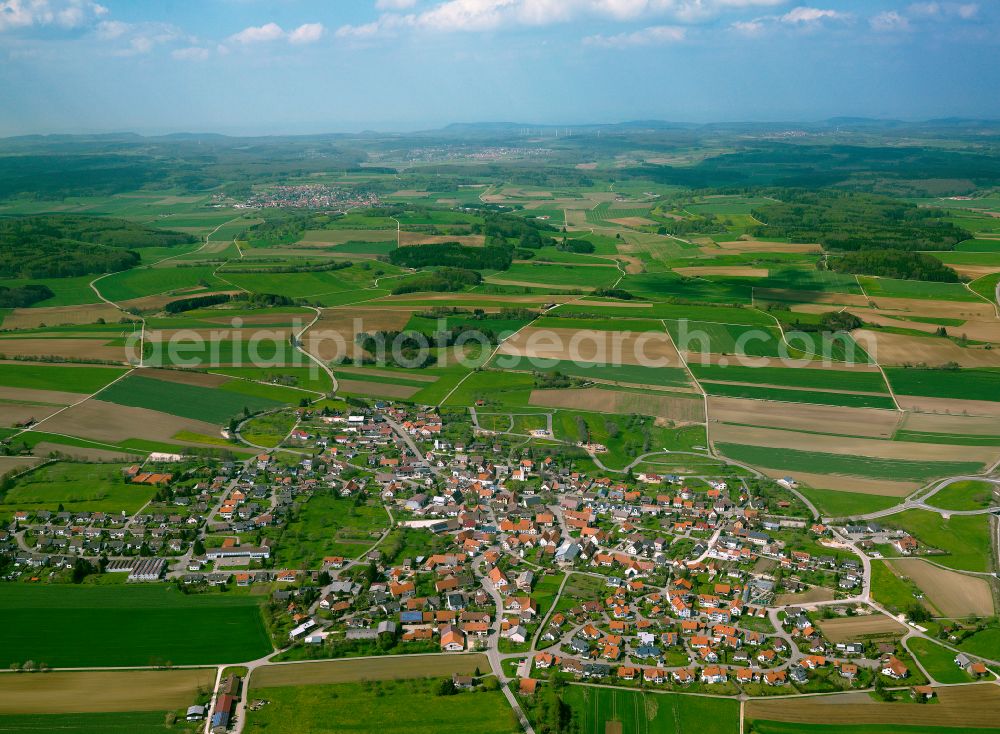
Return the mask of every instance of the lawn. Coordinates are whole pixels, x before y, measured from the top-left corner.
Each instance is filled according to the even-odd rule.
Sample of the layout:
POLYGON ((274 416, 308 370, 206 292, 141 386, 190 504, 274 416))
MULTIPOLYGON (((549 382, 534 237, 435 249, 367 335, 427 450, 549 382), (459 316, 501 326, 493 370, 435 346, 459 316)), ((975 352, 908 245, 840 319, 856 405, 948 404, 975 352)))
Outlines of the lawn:
POLYGON ((150 409, 177 416, 214 423, 223 423, 247 409, 254 412, 280 407, 283 403, 269 398, 243 394, 223 389, 216 389, 149 378, 134 374, 120 381, 100 394, 101 400, 123 405, 150 409))
POLYGON ((733 734, 739 731, 740 704, 734 700, 690 696, 572 685, 565 689, 563 697, 572 710, 579 725, 580 734, 605 734, 616 730, 628 734, 687 734, 692 731, 701 734, 733 734), (615 728, 612 722, 621 722, 621 728, 615 728))
POLYGON ((1000 647, 1000 627, 992 626, 978 632, 963 640, 958 646, 960 649, 976 655, 981 655, 985 657, 995 658, 1000 647))
POLYGON ((123 465, 59 462, 44 466, 17 479, 15 485, 3 495, 0 507, 0 517, 7 517, 17 510, 37 511, 42 510, 56 511, 61 505, 67 511, 119 513, 123 511, 130 515, 135 513, 152 498, 156 488, 125 483, 121 470, 123 465))
POLYGON ((48 390, 92 394, 126 372, 125 368, 44 365, 30 364, 0 364, 0 385, 27 389, 48 390))
POLYGON ((1000 370, 983 369, 945 370, 905 368, 887 368, 886 373, 895 393, 927 397, 995 401, 1000 395, 1000 370))
POLYGON ((254 417, 242 427, 240 434, 248 443, 269 448, 273 448, 279 445, 291 431, 294 426, 296 419, 294 413, 287 411, 277 412, 254 417))
POLYGON ((994 484, 984 481, 970 480, 955 482, 947 486, 936 493, 927 501, 929 505, 947 510, 964 511, 984 509, 999 503, 994 499, 994 484))
POLYGON ((955 653, 929 640, 913 637, 907 643, 908 647, 927 671, 931 677, 939 683, 967 683, 971 682, 970 676, 954 662, 955 653))
POLYGON ((888 517, 883 520, 885 525, 901 527, 926 545, 946 552, 946 555, 935 555, 931 559, 949 568, 979 572, 989 571, 991 566, 990 551, 990 534, 988 518, 983 515, 954 515, 946 520, 936 513, 924 510, 912 509, 888 517))
POLYGON ((846 517, 871 513, 892 507, 901 502, 901 498, 843 491, 838 490, 814 489, 809 487, 799 486, 798 491, 811 501, 820 511, 823 516, 830 517, 846 517))
POLYGON ((404 681, 379 681, 272 688, 253 688, 253 697, 268 700, 268 704, 258 711, 249 713, 245 730, 249 734, 264 732, 268 734, 333 731, 343 734, 369 734, 374 731, 384 734, 438 734, 442 732, 474 732, 478 734, 510 734, 521 731, 501 691, 470 691, 451 696, 437 696, 438 679, 414 679, 404 681))
POLYGON ((258 658, 272 649, 259 608, 259 599, 230 593, 211 593, 186 595, 169 585, 134 586, 130 585, 72 586, 5 584, 0 592, 0 666, 32 660, 55 667, 114 666, 141 666, 171 662, 176 665, 236 662, 258 658))
POLYGON ((0 715, 0 733, 13 732, 60 732, 60 734, 114 734, 118 732, 125 734, 151 734, 169 731, 178 731, 173 727, 167 727, 165 723, 166 712, 117 712, 113 713, 38 714, 0 715))
POLYGON ((358 557, 368 550, 388 524, 388 515, 380 504, 356 504, 353 498, 342 498, 330 491, 315 494, 302 504, 296 504, 292 518, 283 530, 278 530, 279 537, 274 566, 281 568, 301 568, 320 569, 323 557, 332 556, 358 557))
POLYGON ((754 465, 793 472, 797 471, 827 474, 841 474, 880 479, 904 481, 923 481, 936 477, 944 477, 978 472, 982 467, 978 462, 950 462, 897 460, 835 454, 724 443, 719 442, 715 445, 719 452, 735 460, 754 465))

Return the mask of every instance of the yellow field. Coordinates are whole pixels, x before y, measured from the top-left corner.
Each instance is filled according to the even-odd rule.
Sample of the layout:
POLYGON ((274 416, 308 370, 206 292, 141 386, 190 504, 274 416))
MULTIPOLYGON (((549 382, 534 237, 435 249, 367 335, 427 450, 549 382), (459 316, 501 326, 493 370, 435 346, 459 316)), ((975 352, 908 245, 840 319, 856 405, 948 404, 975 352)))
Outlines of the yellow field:
POLYGON ((899 636, 905 633, 906 629, 902 624, 882 614, 819 620, 818 624, 824 636, 834 643, 852 641, 858 641, 860 637, 894 635, 899 636))
POLYGON ((216 668, 202 668, 158 671, 107 671, 0 674, 0 714, 35 714, 134 711, 161 711, 185 707, 194 703, 200 688, 211 690, 216 678, 216 668))
POLYGON ((749 719, 828 724, 883 724, 892 725, 911 720, 917 715, 922 726, 956 727, 956 731, 979 728, 992 728, 997 726, 997 712, 1000 708, 1000 687, 989 683, 936 689, 939 700, 935 705, 920 706, 917 712, 913 703, 876 703, 866 694, 852 693, 828 696, 773 700, 754 699, 747 702, 744 715, 749 719))
POLYGON ((482 672, 489 672, 490 666, 487 657, 482 654, 460 654, 454 655, 433 654, 399 656, 371 659, 347 659, 318 662, 269 665, 256 669, 251 676, 251 687, 264 687, 312 685, 351 682, 363 680, 400 679, 444 676, 454 674, 473 674, 477 668, 482 672))
POLYGON ((922 559, 916 558, 908 558, 885 561, 899 575, 909 577, 924 593, 929 601, 945 616, 957 618, 973 615, 985 617, 992 616, 994 612, 994 601, 989 582, 980 577, 974 577, 938 567, 922 559))

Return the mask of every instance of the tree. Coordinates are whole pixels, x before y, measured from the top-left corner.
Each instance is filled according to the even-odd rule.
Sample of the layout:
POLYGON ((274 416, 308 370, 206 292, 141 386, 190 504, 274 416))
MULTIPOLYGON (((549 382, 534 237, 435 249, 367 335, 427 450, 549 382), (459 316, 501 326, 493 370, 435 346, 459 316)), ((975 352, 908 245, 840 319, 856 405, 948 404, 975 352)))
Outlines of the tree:
POLYGON ((449 696, 457 694, 457 689, 452 678, 448 677, 442 679, 438 687, 437 692, 437 696, 449 696))

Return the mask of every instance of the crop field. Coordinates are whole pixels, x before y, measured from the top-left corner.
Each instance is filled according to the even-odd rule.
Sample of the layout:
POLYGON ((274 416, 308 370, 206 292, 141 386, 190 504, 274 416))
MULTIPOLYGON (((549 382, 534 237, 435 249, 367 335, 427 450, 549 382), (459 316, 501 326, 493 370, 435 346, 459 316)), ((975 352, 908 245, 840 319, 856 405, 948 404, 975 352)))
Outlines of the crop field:
POLYGON ((716 448, 723 454, 738 461, 793 472, 797 471, 824 474, 837 474, 881 479, 923 481, 936 477, 942 477, 979 471, 981 463, 954 461, 924 461, 875 458, 789 449, 775 452, 773 448, 725 443, 717 443, 716 448))
POLYGON ((964 574, 934 565, 921 558, 895 558, 884 562, 899 576, 918 587, 928 601, 944 616, 957 619, 972 616, 988 617, 993 615, 994 611, 993 595, 989 581, 981 577, 964 574))
POLYGON ((592 687, 581 685, 572 685, 565 689, 564 698, 578 720, 581 734, 607 734, 614 732, 633 734, 684 734, 695 730, 709 734, 731 734, 739 730, 739 704, 731 700, 592 687))
POLYGON ((219 389, 215 389, 144 377, 134 373, 101 393, 102 401, 133 407, 144 408, 182 417, 207 422, 222 423, 248 409, 252 412, 280 407, 281 402, 267 398, 219 389))
POLYGON ((986 684, 953 687, 937 690, 938 701, 935 705, 920 706, 915 713, 913 703, 875 703, 865 694, 850 693, 827 697, 813 697, 790 700, 752 700, 747 703, 745 713, 747 718, 753 720, 754 731, 782 733, 802 730, 802 724, 808 724, 808 731, 821 731, 833 734, 876 734, 880 732, 898 732, 908 734, 937 734, 935 727, 953 727, 949 734, 972 730, 983 733, 996 725, 995 707, 1000 704, 1000 687, 986 684), (800 728, 758 729, 762 721, 769 725, 773 722, 798 723, 800 728), (918 715, 920 724, 909 725, 901 722, 910 722, 918 715), (864 705, 849 705, 864 701, 864 705))
POLYGON ((874 615, 837 618, 820 620, 818 624, 824 636, 833 643, 852 641, 857 641, 867 637, 875 637, 900 636, 906 632, 905 626, 893 619, 881 614, 874 615))
POLYGON ((379 731, 388 734, 436 734, 443 731, 473 731, 483 734, 511 734, 520 730, 511 708, 500 691, 471 691, 452 696, 435 696, 438 681, 420 679, 403 682, 393 680, 275 688, 253 688, 254 696, 270 701, 263 709, 248 714, 245 732, 274 732, 291 734, 304 731, 370 732, 375 721, 379 731))
MULTIPOLYGON (((953 726, 931 726, 918 723, 906 723, 913 719, 902 719, 894 722, 855 724, 838 724, 808 723, 808 731, 818 734, 963 734, 973 730, 979 734, 996 734, 1000 729, 985 727, 967 728, 959 723, 953 726)), ((798 734, 803 731, 803 723, 760 720, 755 720, 748 727, 749 734, 798 734)), ((901 716, 906 715, 900 712, 901 716)))
MULTIPOLYGON (((156 712, 162 725, 166 709, 186 708, 213 686, 216 672, 212 667, 168 670, 56 672, 30 674, 4 675, 0 681, 0 723, 9 716, 98 713, 137 712, 156 712)), ((93 717, 92 721, 100 721, 100 717, 93 717)), ((114 720, 109 716, 106 720, 110 723, 114 720)))
POLYGON ((513 264, 510 269, 488 278, 488 282, 517 285, 528 284, 537 284, 589 290, 604 286, 610 286, 616 282, 622 273, 613 265, 589 267, 565 265, 548 265, 539 263, 523 264, 513 264))
POLYGON ((156 488, 125 483, 120 466, 115 464, 96 464, 57 462, 39 468, 17 479, 13 487, 0 497, 0 517, 8 517, 16 510, 36 511, 41 510, 56 511, 61 507, 68 511, 119 513, 123 511, 129 514, 136 512, 152 498, 156 488))
POLYGON ((839 392, 813 391, 762 386, 705 381, 700 379, 699 382, 709 395, 755 400, 824 405, 891 410, 895 408, 895 403, 890 396, 856 394, 839 392))
POLYGON ((897 368, 885 370, 895 392, 908 395, 969 400, 995 400, 1000 393, 1000 369, 933 370, 897 368))
POLYGON ((635 365, 619 365, 563 360, 531 360, 523 357, 502 355, 494 359, 493 366, 502 366, 504 370, 554 373, 598 380, 638 385, 677 387, 688 387, 692 385, 685 369, 675 367, 646 367, 635 365))
POLYGON ((259 599, 231 594, 184 595, 172 586, 34 586, 5 584, 0 595, 0 663, 4 667, 29 660, 55 667, 110 666, 147 666, 168 662, 179 665, 237 662, 259 657, 272 649, 259 610, 259 599))
POLYGON ((887 393, 887 387, 879 372, 867 370, 852 370, 762 367, 721 366, 712 364, 704 365, 695 362, 690 365, 693 373, 700 380, 709 380, 719 382, 747 383, 780 387, 805 389, 809 388, 844 391, 876 393, 887 393))
POLYGON ((50 390, 88 394, 95 392, 123 374, 126 370, 122 368, 106 367, 68 366, 12 364, 0 364, 0 385, 12 387, 39 390, 50 390))
POLYGON ((489 671, 489 661, 484 654, 467 654, 445 655, 434 654, 430 655, 414 655, 361 659, 344 659, 319 662, 268 665, 256 669, 251 680, 251 689, 293 686, 321 685, 367 681, 423 678, 428 677, 449 676, 453 674, 472 674, 477 668, 481 671, 489 671))

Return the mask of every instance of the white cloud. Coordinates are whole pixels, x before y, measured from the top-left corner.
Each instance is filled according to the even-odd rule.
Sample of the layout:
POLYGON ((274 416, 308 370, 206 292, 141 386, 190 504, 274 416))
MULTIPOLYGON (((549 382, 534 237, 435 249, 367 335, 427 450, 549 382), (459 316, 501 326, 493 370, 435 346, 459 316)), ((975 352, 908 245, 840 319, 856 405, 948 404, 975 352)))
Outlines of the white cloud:
POLYGON ((0 0, 0 32, 15 29, 50 26, 72 29, 82 27, 107 14, 107 8, 91 0, 0 0))
POLYGON ((308 23, 300 26, 289 33, 288 38, 289 42, 295 44, 306 44, 313 43, 319 40, 325 31, 324 26, 320 23, 308 23))
POLYGON ((285 38, 285 31, 277 24, 272 22, 261 26, 254 26, 248 27, 230 37, 231 41, 244 44, 275 41, 285 38))
POLYGON ((975 3, 933 2, 917 2, 909 5, 903 12, 893 11, 884 11, 870 18, 868 23, 872 29, 878 32, 899 32, 912 30, 916 27, 933 27, 953 19, 970 20, 976 17, 979 11, 979 5, 975 3))
POLYGON ((780 16, 780 21, 784 23, 793 25, 812 24, 816 23, 825 19, 843 19, 845 15, 836 11, 809 7, 799 6, 780 16))
POLYGON ((381 10, 403 10, 408 9, 416 5, 416 0, 377 0, 375 4, 376 9, 381 10))
POLYGON ((759 36, 783 26, 806 30, 814 30, 819 28, 828 21, 847 22, 853 20, 853 15, 839 11, 805 6, 798 6, 780 15, 767 15, 745 21, 737 21, 730 24, 730 29, 743 35, 750 36, 759 36))
POLYGON ((907 31, 911 28, 909 20, 896 11, 886 11, 873 16, 869 21, 869 25, 874 31, 881 32, 907 31))
POLYGON ((189 61, 202 61, 207 60, 210 56, 210 51, 206 48, 195 46, 188 46, 190 47, 179 48, 172 51, 171 56, 175 59, 189 61))
POLYGON ((284 41, 298 45, 310 44, 319 40, 325 32, 325 27, 320 23, 307 23, 287 32, 277 23, 271 22, 263 25, 248 27, 229 37, 228 42, 243 45, 284 41))
POLYGON ((685 40, 685 29, 677 26, 652 26, 634 32, 622 33, 610 36, 600 35, 591 36, 584 39, 584 44, 609 48, 618 48, 666 44, 679 42, 685 40))
MULTIPOLYGON (((404 29, 420 29, 438 32, 487 31, 506 27, 527 26, 545 26, 589 18, 626 22, 658 17, 667 17, 687 22, 713 17, 725 11, 753 7, 768 7, 783 4, 788 0, 440 0, 426 9, 411 13, 385 12, 378 19, 366 24, 341 26, 336 33, 338 37, 367 38, 404 29)), ((407 0, 378 0, 376 7, 383 11, 404 10, 416 4, 407 0)))

